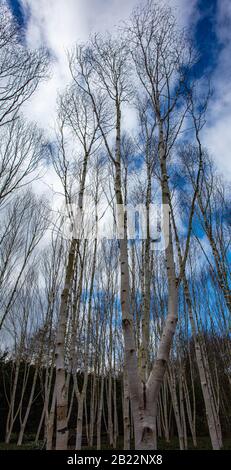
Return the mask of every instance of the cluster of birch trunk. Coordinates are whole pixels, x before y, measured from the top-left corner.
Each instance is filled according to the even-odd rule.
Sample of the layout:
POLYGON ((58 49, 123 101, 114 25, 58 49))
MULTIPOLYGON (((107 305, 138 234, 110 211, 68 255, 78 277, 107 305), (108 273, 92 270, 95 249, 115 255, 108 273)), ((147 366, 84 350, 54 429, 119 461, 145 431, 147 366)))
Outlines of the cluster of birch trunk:
POLYGON ((46 449, 121 447, 145 450, 157 449, 159 437, 168 443, 174 435, 178 436, 180 450, 187 449, 189 438, 197 446, 198 430, 197 383, 203 400, 203 412, 212 448, 217 451, 223 447, 221 417, 228 420, 231 388, 230 343, 230 191, 201 142, 210 93, 203 94, 204 81, 193 78, 198 56, 184 30, 180 31, 171 9, 149 2, 134 10, 130 18, 115 34, 95 35, 86 44, 76 45, 69 53, 70 84, 58 100, 54 142, 47 142, 36 126, 26 123, 19 111, 48 71, 48 56, 45 50, 29 52, 17 43, 17 32, 6 8, 1 18, 0 41, 0 107, 0 153, 0 290, 0 324, 5 362, 11 361, 10 386, 5 386, 8 411, 5 427, 5 441, 9 444, 17 427, 17 445, 23 444, 31 413, 39 395, 43 402, 34 442, 42 442, 46 449), (51 208, 45 197, 37 197, 35 189, 29 189, 32 178, 49 163, 57 174, 68 215, 64 216, 58 204, 51 208), (128 205, 145 207, 146 236, 142 239, 129 237, 128 205), (115 239, 98 239, 97 227, 104 217, 108 224, 121 221, 115 239), (153 236, 150 204, 162 206, 162 223, 157 224, 159 236, 153 236), (86 203, 91 198, 92 204, 90 210, 96 235, 87 238, 85 226, 86 203), (73 227, 66 238, 63 228, 65 216, 73 227), (29 377, 32 369, 34 374, 27 404, 29 377), (18 378, 23 367, 23 384, 18 378), (159 237, 165 248, 158 249, 159 237))

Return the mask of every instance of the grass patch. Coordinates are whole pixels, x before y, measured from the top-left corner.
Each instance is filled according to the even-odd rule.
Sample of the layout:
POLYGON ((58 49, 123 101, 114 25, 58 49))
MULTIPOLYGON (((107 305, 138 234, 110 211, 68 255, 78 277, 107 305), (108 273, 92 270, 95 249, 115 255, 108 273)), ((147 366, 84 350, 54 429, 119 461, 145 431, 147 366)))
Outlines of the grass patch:
POLYGON ((12 443, 8 444, 1 442, 0 445, 0 451, 3 450, 40 450, 41 448, 42 447, 38 444, 37 446, 33 441, 31 442, 27 442, 21 445, 22 446, 17 446, 17 444, 16 443, 12 443))
MULTIPOLYGON (((43 441, 39 442, 37 446, 34 441, 29 441, 31 442, 26 441, 23 445, 17 447, 16 441, 9 444, 6 444, 2 442, 0 444, 0 451, 5 450, 40 450, 43 446, 43 441)), ((191 438, 188 439, 188 450, 212 450, 210 439, 207 437, 198 437, 197 442, 198 446, 195 449, 191 438)), ((164 439, 158 439, 158 450, 179 450, 179 444, 178 439, 174 436, 168 444, 164 439)), ((223 449, 226 450, 231 450, 231 438, 225 438, 223 441, 224 446, 223 449)), ((113 450, 106 443, 102 442, 102 447, 101 445, 102 450, 113 450)), ((115 450, 123 450, 123 442, 121 438, 118 442, 117 449, 115 450)), ((83 446, 83 450, 90 450, 88 446, 83 446)), ((75 449, 71 445, 70 448, 73 452, 75 449)), ((91 449, 96 450, 95 446, 91 448, 91 449)))

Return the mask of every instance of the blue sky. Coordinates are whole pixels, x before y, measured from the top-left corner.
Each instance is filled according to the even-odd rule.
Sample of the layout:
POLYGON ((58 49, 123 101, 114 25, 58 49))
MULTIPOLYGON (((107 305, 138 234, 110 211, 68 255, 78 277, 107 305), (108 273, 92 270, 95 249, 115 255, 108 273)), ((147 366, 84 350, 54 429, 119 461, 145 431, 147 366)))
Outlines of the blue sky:
POLYGON ((8 0, 8 3, 12 10, 15 15, 19 21, 21 24, 21 21, 23 16, 22 7, 21 9, 21 4, 20 0, 8 0))
POLYGON ((197 49, 199 50, 201 56, 199 64, 199 74, 208 73, 212 71, 216 67, 217 61, 217 56, 219 52, 220 47, 216 33, 217 2, 217 0, 199 0, 197 8, 199 13, 199 17, 195 27, 195 31, 194 35, 197 49))
MULTIPOLYGON (((7 0, 20 26, 25 27, 27 41, 30 47, 37 47, 42 44, 49 48, 56 59, 52 79, 42 87, 33 99, 33 118, 49 127, 55 112, 57 90, 63 89, 69 80, 69 75, 66 62, 66 49, 79 40, 86 40, 90 32, 95 29, 100 31, 111 28, 119 21, 128 17, 133 7, 137 4, 137 0, 95 0, 92 4, 92 0, 7 0)), ((209 76, 211 80, 213 91, 207 118, 207 125, 204 131, 204 143, 213 155, 220 170, 227 178, 231 179, 231 159, 229 153, 231 146, 231 97, 230 77, 231 69, 231 0, 169 0, 169 4, 175 7, 180 25, 190 29, 200 56, 200 60, 195 70, 196 77, 209 76)), ((132 128, 133 122, 133 117, 131 113, 130 119, 132 128)))

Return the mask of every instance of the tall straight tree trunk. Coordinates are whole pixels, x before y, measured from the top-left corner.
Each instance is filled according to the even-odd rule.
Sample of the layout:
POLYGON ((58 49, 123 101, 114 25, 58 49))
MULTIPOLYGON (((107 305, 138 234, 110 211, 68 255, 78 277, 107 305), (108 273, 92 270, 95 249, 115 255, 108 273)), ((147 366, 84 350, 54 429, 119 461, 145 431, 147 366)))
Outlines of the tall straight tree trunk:
MULTIPOLYGON (((55 355, 56 359, 56 369, 57 417, 56 444, 56 450, 64 450, 67 448, 68 438, 68 424, 67 420, 68 410, 68 393, 66 381, 65 358, 65 338, 68 313, 68 306, 71 288, 73 283, 75 267, 80 243, 78 239, 72 237, 68 255, 68 260, 65 275, 65 279, 64 288, 62 292, 57 333, 56 346, 56 351, 55 355)), ((82 168, 82 174, 79 194, 78 199, 78 215, 81 219, 82 215, 85 186, 87 170, 87 166, 89 155, 87 151, 85 151, 82 168)), ((81 224, 81 220, 78 220, 79 227, 81 224)))
POLYGON ((52 398, 51 406, 50 410, 46 424, 46 450, 52 450, 53 446, 54 425, 55 421, 55 415, 56 399, 56 395, 55 384, 54 387, 52 398))
POLYGON ((166 264, 168 279, 168 313, 159 346, 155 362, 147 383, 141 383, 138 374, 138 366, 135 348, 135 341, 133 327, 133 319, 130 309, 130 293, 129 278, 128 255, 126 215, 124 218, 124 210, 121 183, 120 138, 120 120, 121 118, 119 104, 117 103, 116 148, 115 179, 115 188, 117 208, 117 219, 120 223, 121 236, 119 236, 120 260, 121 290, 121 298, 122 318, 125 346, 125 365, 128 376, 130 397, 134 424, 135 446, 136 450, 152 450, 157 448, 156 424, 157 408, 157 404, 161 384, 163 380, 177 322, 178 316, 178 289, 176 279, 170 219, 170 191, 168 185, 168 180, 166 166, 166 157, 162 124, 159 125, 159 156, 161 165, 162 185, 162 201, 165 209, 164 220, 164 234, 166 245, 165 253, 166 255, 166 264), (121 220, 124 222, 121 226, 121 220))
POLYGON ((100 387, 100 391, 98 403, 97 422, 96 428, 97 438, 97 450, 100 450, 101 448, 101 433, 102 417, 103 405, 104 387, 104 374, 103 370, 101 374, 100 387))
POLYGON ((81 392, 79 390, 76 375, 75 373, 73 377, 76 395, 78 402, 77 424, 76 433, 76 450, 80 450, 82 443, 82 431, 83 423, 82 425, 83 417, 83 407, 87 389, 89 372, 88 370, 89 360, 89 349, 88 351, 90 340, 91 314, 92 308, 92 303, 94 284, 95 271, 96 267, 97 243, 97 238, 95 238, 94 245, 93 257, 90 284, 88 303, 87 319, 86 332, 85 349, 84 356, 84 377, 83 384, 81 392))
POLYGON ((168 402, 167 398, 168 390, 167 377, 165 377, 163 383, 163 389, 162 387, 163 393, 162 392, 163 398, 163 408, 164 426, 164 431, 166 442, 169 442, 170 440, 169 425, 168 406, 168 402))
POLYGON ((116 384, 116 380, 115 371, 114 371, 113 396, 114 413, 113 411, 114 419, 114 424, 113 443, 113 447, 115 450, 117 446, 118 430, 118 423, 117 404, 117 395, 116 384))
POLYGON ((173 407, 175 418, 176 425, 178 434, 180 450, 184 450, 185 446, 184 445, 184 436, 182 423, 180 411, 180 408, 177 395, 176 385, 176 381, 174 373, 174 370, 173 372, 169 366, 169 372, 168 376, 169 382, 170 395, 171 393, 173 407))
POLYGON ((184 449, 187 450, 188 446, 187 428, 186 421, 185 413, 184 398, 183 390, 182 377, 181 366, 180 364, 180 369, 179 388, 179 392, 180 408, 181 424, 183 429, 184 443, 184 449))
POLYGON ((123 419, 124 439, 124 450, 129 450, 130 448, 130 426, 131 428, 130 421, 130 409, 129 390, 129 386, 126 371, 124 368, 123 381, 123 419))
POLYGON ((56 387, 57 419, 56 442, 56 450, 63 450, 67 449, 68 437, 67 415, 68 413, 68 392, 66 384, 65 354, 65 340, 68 310, 69 296, 71 288, 73 282, 75 263, 77 240, 72 239, 68 257, 68 261, 66 271, 64 288, 61 297, 61 303, 60 307, 58 328, 57 332, 56 349, 55 358, 56 356, 56 387))
POLYGON ((41 431, 45 418, 45 406, 43 406, 43 408, 40 419, 36 434, 35 441, 34 440, 35 444, 36 445, 37 445, 39 441, 41 431))
POLYGON ((113 429, 112 410, 112 380, 111 367, 109 371, 108 382, 108 395, 107 399, 108 409, 108 432, 109 446, 112 447, 113 447, 113 429))
POLYGON ((147 381, 149 373, 149 354, 150 320, 150 308, 151 286, 150 259, 150 215, 151 193, 151 171, 150 164, 147 164, 147 180, 146 203, 146 237, 144 243, 144 266, 143 270, 144 274, 144 295, 143 304, 142 327, 142 333, 141 356, 141 362, 140 367, 141 379, 144 384, 147 381))
POLYGON ((6 444, 9 444, 13 427, 15 420, 14 414, 16 395, 17 385, 18 381, 20 366, 20 360, 17 360, 16 365, 13 385, 12 394, 10 398, 10 402, 9 409, 6 422, 6 431, 5 440, 6 444))
POLYGON ((77 450, 81 450, 82 442, 82 437, 83 419, 83 409, 84 401, 84 397, 81 393, 81 395, 78 400, 78 406, 77 419, 76 436, 76 440, 75 449, 77 450))
MULTIPOLYGON (((97 446, 97 450, 101 450, 101 431, 102 421, 104 397, 105 375, 105 360, 106 338, 106 321, 105 323, 102 327, 102 342, 103 346, 102 349, 101 364, 101 368, 99 365, 98 384, 98 402, 97 413, 96 432, 97 446)), ((100 361, 99 364, 100 366, 100 361)))
POLYGON ((37 379, 38 373, 38 371, 39 369, 37 364, 33 379, 32 386, 29 399, 27 406, 26 412, 21 425, 18 439, 17 444, 17 446, 20 446, 22 444, 23 438, 24 433, 25 429, 28 419, 32 404, 34 396, 37 379))
POLYGON ((212 394, 210 393, 211 389, 209 381, 210 381, 210 378, 206 372, 204 365, 200 342, 199 341, 196 328, 191 300, 188 283, 185 277, 184 280, 184 289, 185 297, 188 308, 189 316, 195 348, 196 355, 196 359, 201 383, 202 392, 204 400, 209 431, 212 446, 214 450, 219 450, 222 446, 221 436, 220 431, 220 425, 218 430, 217 424, 220 418, 216 417, 215 406, 213 400, 212 394))
MULTIPOLYGON (((97 404, 96 391, 96 360, 94 363, 93 379, 92 381, 91 392, 90 411, 89 436, 89 447, 92 448, 93 446, 94 434, 95 416, 95 412, 97 404)), ((96 344, 98 344, 98 338, 96 338, 96 344)))
POLYGON ((161 385, 163 381, 175 331, 178 319, 178 288, 175 268, 171 227, 170 218, 170 204, 171 198, 168 183, 168 178, 166 164, 166 155, 163 128, 163 122, 159 120, 159 145, 158 149, 161 171, 162 205, 163 203, 164 223, 165 255, 168 283, 168 310, 163 331, 158 348, 157 355, 153 368, 146 385, 144 392, 146 407, 149 413, 149 417, 145 426, 144 432, 138 432, 138 448, 148 450, 157 448, 156 426, 157 408, 157 403, 161 385))
MULTIPOLYGON (((189 425, 193 441, 194 448, 195 447, 197 447, 196 430, 195 422, 195 418, 193 414, 191 405, 189 393, 188 386, 185 375, 183 372, 182 378, 182 382, 185 399, 187 414, 189 425)), ((192 390, 192 391, 194 395, 194 390, 192 390)))

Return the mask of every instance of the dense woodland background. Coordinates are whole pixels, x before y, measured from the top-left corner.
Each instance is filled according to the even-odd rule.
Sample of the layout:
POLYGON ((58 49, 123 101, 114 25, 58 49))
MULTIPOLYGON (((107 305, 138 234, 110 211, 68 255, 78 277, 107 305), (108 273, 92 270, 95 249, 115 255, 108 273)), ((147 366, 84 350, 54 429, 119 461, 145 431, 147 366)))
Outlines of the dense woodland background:
POLYGON ((202 139, 212 86, 205 77, 197 78, 198 55, 190 38, 190 32, 181 31, 171 10, 150 1, 134 10, 129 20, 115 33, 92 37, 87 44, 75 45, 67 55, 70 72, 70 83, 65 92, 57 97, 57 116, 52 137, 25 118, 24 107, 41 83, 52 75, 52 59, 46 49, 28 50, 23 32, 13 19, 6 3, 2 1, 0 12, 0 383, 0 432, 1 448, 94 448, 148 449, 163 448, 231 448, 231 363, 230 323, 231 303, 230 278, 230 186, 203 145, 202 139), (123 236, 109 240, 86 236, 86 214, 90 214, 95 229, 102 220, 108 226, 122 213, 123 236), (145 207, 146 238, 129 237, 127 214, 125 208, 127 204, 145 207), (157 232, 152 234, 150 207, 152 203, 168 207, 162 218, 158 215, 157 232), (41 192, 41 182, 48 170, 59 178, 59 186, 41 192), (75 229, 65 237, 63 203, 67 206, 67 219, 75 229), (137 125, 131 132, 128 123, 132 113, 137 125), (73 206, 79 210, 74 220, 73 206), (164 251, 157 243, 166 242, 164 251))

